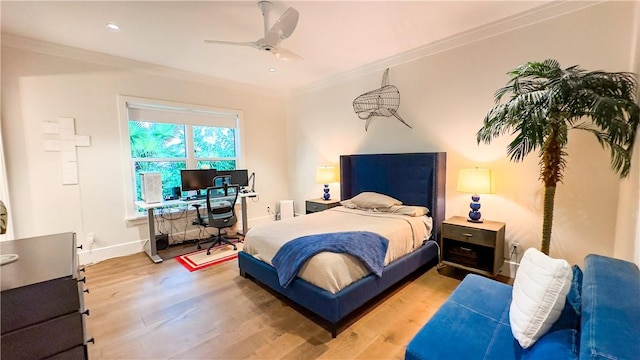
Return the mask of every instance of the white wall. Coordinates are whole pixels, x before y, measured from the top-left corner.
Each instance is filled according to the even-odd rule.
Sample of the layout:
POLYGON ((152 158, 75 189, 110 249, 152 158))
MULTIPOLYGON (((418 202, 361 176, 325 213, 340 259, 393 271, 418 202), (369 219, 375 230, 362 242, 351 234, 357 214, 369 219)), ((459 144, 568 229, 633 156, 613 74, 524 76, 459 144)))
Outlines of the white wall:
MULTIPOLYGON (((636 264, 640 264, 640 130, 636 136, 631 172, 628 178, 623 181, 620 188, 616 234, 616 240, 614 250, 614 256, 622 259, 633 260, 636 264)), ((636 2, 635 17, 635 36, 632 41, 631 48, 632 52, 630 60, 631 67, 636 74, 640 74, 640 3, 636 2)), ((640 105, 640 87, 637 91, 637 98, 640 105)))
POLYGON ((3 40, 2 55, 2 127, 11 204, 10 215, 13 222, 15 239, 59 232, 76 231, 80 245, 85 242, 86 233, 95 232, 97 241, 85 260, 92 261, 141 251, 141 241, 149 237, 146 222, 132 223, 125 221, 125 194, 120 134, 117 96, 125 95, 243 110, 244 126, 242 135, 245 162, 241 165, 256 173, 256 190, 261 194, 257 201, 248 200, 248 224, 269 220, 266 208, 289 196, 286 178, 287 171, 285 134, 285 100, 284 95, 241 86, 217 85, 215 80, 204 78, 200 80, 192 74, 173 72, 163 77, 161 69, 150 69, 144 64, 99 57, 100 61, 78 60, 89 54, 73 49, 54 48, 55 52, 70 55, 75 59, 44 54, 52 49, 44 44, 32 51, 20 48, 20 41, 15 41, 8 47, 3 40), (60 153, 43 151, 41 125, 44 121, 55 121, 59 117, 75 117, 77 134, 91 136, 91 147, 77 148, 79 185, 62 185, 60 159, 60 153), (113 66, 103 64, 113 62, 113 66))
MULTIPOLYGON (((467 214, 469 196, 456 191, 457 172, 461 168, 480 165, 494 168, 497 178, 496 194, 482 196, 484 218, 507 222, 507 240, 517 240, 525 247, 540 247, 542 187, 538 180, 538 160, 535 153, 518 165, 505 158, 506 136, 489 145, 476 145, 475 135, 487 110, 493 105, 493 92, 507 82, 506 72, 522 62, 556 57, 564 67, 577 64, 589 70, 629 71, 632 57, 637 2, 610 2, 519 28, 407 62, 391 63, 390 83, 398 87, 401 95, 400 115, 414 127, 410 130, 392 118, 376 118, 367 133, 351 107, 354 97, 379 86, 386 64, 368 73, 313 90, 297 92, 289 97, 209 79, 198 79, 191 74, 167 73, 144 64, 97 56, 84 60, 83 52, 56 47, 55 51, 6 43, 4 35, 2 51, 2 129, 12 218, 15 238, 74 230, 83 244, 87 232, 96 232, 97 242, 88 258, 97 261, 107 256, 122 255, 141 250, 141 239, 148 238, 146 224, 126 223, 122 171, 117 98, 119 94, 243 110, 245 166, 257 174, 258 203, 249 201, 249 225, 268 220, 266 206, 274 208, 280 199, 294 198, 297 212, 303 212, 304 200, 321 196, 321 186, 314 183, 315 167, 338 162, 339 154, 444 151, 448 153, 447 216, 467 214), (40 124, 63 116, 76 118, 76 133, 91 136, 92 147, 78 149, 80 185, 62 185, 58 153, 43 152, 40 124)), ((613 254, 616 227, 618 205, 637 200, 622 196, 618 201, 619 178, 609 170, 608 153, 586 134, 573 133, 570 139, 568 165, 563 184, 558 187, 551 254, 579 264, 587 253, 613 254)), ((614 246, 621 250, 634 248, 623 235, 614 246)), ((332 197, 339 198, 338 185, 332 185, 332 197)))
MULTIPOLYGON (((482 213, 485 218, 507 222, 507 241, 517 240, 525 247, 540 247, 543 187, 538 180, 539 175, 537 154, 533 153, 522 163, 512 163, 506 157, 507 136, 487 145, 477 145, 475 136, 487 111, 493 104, 493 93, 507 82, 506 72, 525 62, 555 58, 565 67, 578 64, 587 70, 630 71, 631 46, 635 29, 633 21, 636 3, 628 2, 609 2, 486 38, 412 61, 392 66, 389 74, 390 84, 397 86, 401 95, 399 114, 414 128, 410 130, 393 118, 377 118, 365 133, 364 122, 353 113, 352 102, 358 95, 379 87, 384 67, 365 75, 311 91, 299 91, 292 98, 288 130, 291 136, 290 179, 299 180, 292 183, 297 210, 301 212, 302 200, 319 196, 322 187, 313 183, 315 167, 327 162, 337 163, 340 154, 447 151, 447 217, 468 213, 469 195, 456 192, 456 185, 458 169, 480 165, 494 169, 497 181, 496 193, 482 197, 482 213)), ((557 187, 551 255, 565 258, 572 263, 581 264, 587 253, 613 254, 620 179, 610 170, 608 152, 601 149, 595 138, 576 132, 571 134, 567 151, 569 155, 563 183, 557 187)), ((335 185, 332 194, 339 195, 335 185)))

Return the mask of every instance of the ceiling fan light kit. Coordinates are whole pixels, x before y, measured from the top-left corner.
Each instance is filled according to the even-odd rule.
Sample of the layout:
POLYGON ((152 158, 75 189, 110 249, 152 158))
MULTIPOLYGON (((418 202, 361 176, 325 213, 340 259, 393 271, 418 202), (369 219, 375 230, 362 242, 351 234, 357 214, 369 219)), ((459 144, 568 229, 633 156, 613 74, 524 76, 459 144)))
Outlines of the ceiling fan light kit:
POLYGON ((299 12, 290 6, 270 28, 269 25, 269 16, 272 5, 270 1, 259 1, 258 5, 262 11, 264 23, 264 37, 252 42, 243 42, 212 40, 204 40, 205 43, 214 44, 234 45, 243 46, 249 46, 259 50, 270 52, 280 59, 285 60, 299 60, 303 58, 289 50, 278 47, 281 41, 291 36, 297 25, 299 17, 299 12))

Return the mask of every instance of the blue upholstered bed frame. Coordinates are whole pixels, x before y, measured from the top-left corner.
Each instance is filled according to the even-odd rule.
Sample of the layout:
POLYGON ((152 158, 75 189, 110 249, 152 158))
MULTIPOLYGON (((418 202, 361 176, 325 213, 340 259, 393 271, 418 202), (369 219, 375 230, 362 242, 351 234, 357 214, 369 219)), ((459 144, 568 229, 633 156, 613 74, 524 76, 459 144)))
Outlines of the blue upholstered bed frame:
MULTIPOLYGON (((439 240, 441 223, 444 219, 445 203, 446 153, 432 153, 386 154, 360 155, 344 155, 340 157, 341 185, 341 199, 348 199, 364 191, 372 191, 389 195, 400 200, 406 205, 421 205, 429 208, 434 224, 431 240, 439 240)), ((386 266, 380 279, 372 274, 351 284, 337 293, 333 294, 297 277, 286 289, 279 285, 277 273, 273 267, 243 252, 239 253, 238 259, 241 276, 254 279, 320 318, 324 321, 334 338, 347 317, 379 295, 417 270, 424 271, 438 263, 438 247, 436 241, 428 241, 424 246, 386 266)))

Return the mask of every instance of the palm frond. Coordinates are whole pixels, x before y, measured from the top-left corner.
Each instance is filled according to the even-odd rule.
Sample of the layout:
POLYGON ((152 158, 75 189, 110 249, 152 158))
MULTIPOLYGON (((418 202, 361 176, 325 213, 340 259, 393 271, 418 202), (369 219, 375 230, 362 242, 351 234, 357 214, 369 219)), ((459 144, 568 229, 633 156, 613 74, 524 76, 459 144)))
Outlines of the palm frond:
MULTIPOLYGON (((541 62, 529 62, 519 66, 507 73, 511 77, 506 86, 498 90, 495 95, 496 104, 486 115, 483 128, 476 134, 478 142, 490 143, 493 138, 508 133, 517 135, 507 148, 508 156, 515 161, 520 161, 533 149, 542 149, 548 132, 543 129, 554 124, 564 123, 567 129, 578 129, 590 131, 595 135, 601 145, 611 147, 616 144, 629 151, 632 147, 640 121, 639 116, 640 112, 635 98, 638 90, 636 74, 625 72, 608 73, 601 71, 586 72, 577 65, 562 69, 556 60, 548 59, 541 62), (500 100, 510 93, 510 100, 501 105, 500 100), (588 127, 583 121, 585 117, 592 121, 588 127)), ((623 176, 626 172, 620 157, 621 152, 617 151, 612 154, 613 168, 623 176)))
POLYGON ((519 132, 514 139, 507 147, 507 153, 511 161, 519 162, 523 161, 526 156, 532 151, 536 149, 536 144, 530 141, 528 137, 519 132))
POLYGON ((631 154, 628 149, 616 143, 606 143, 609 145, 611 153, 611 168, 623 178, 628 176, 630 170, 631 162, 631 154))

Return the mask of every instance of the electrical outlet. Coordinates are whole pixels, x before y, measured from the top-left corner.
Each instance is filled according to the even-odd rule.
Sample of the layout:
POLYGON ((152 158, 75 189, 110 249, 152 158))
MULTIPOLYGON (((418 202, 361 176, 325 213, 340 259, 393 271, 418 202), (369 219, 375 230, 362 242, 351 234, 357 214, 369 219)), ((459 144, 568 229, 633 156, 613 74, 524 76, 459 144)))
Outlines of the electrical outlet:
POLYGON ((91 232, 87 233, 87 243, 91 245, 93 245, 95 242, 95 233, 91 232))
POLYGON ((519 242, 514 241, 512 242, 511 243, 511 250, 515 252, 516 255, 520 253, 521 251, 520 245, 519 242))

